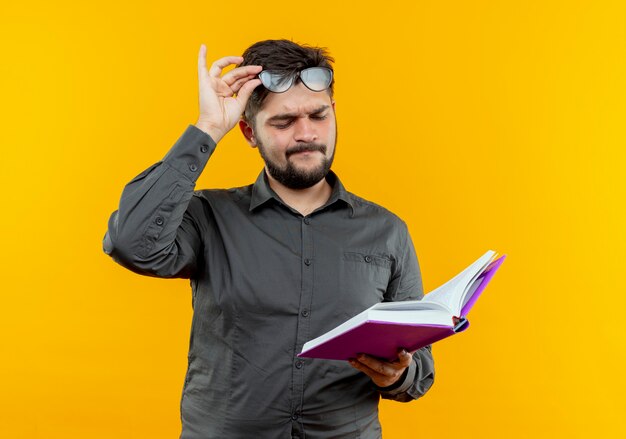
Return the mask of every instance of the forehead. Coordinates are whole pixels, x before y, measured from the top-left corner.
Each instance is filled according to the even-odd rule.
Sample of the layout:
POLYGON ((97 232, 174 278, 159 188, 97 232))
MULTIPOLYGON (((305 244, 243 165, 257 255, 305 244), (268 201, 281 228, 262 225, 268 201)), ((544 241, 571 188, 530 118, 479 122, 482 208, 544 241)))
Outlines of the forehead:
POLYGON ((319 109, 321 106, 330 105, 332 101, 327 91, 317 92, 312 91, 305 87, 302 83, 299 83, 283 93, 269 93, 263 104, 263 106, 257 115, 261 118, 264 119, 280 114, 307 114, 319 109))

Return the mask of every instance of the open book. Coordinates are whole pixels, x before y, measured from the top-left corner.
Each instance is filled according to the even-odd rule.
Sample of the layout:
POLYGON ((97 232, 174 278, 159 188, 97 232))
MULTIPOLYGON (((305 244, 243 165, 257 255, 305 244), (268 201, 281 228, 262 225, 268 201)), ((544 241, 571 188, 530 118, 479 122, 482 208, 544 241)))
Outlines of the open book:
POLYGON ((424 296, 423 300, 378 303, 326 333, 305 343, 299 357, 345 360, 356 357, 357 353, 363 353, 391 361, 397 358, 399 349, 403 348, 410 352, 467 329, 469 323, 466 316, 476 301, 504 260, 506 255, 496 259, 496 252, 490 250, 464 270, 447 282, 424 296))

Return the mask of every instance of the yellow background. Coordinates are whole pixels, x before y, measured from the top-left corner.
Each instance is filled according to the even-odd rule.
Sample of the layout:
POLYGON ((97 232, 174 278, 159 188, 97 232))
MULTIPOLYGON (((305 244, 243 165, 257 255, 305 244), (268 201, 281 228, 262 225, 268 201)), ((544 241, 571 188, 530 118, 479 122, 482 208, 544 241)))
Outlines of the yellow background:
MULTIPOLYGON (((349 190, 389 208, 408 222, 422 269, 425 289, 429 292, 491 248, 509 256, 472 313, 469 331, 435 345, 436 383, 425 397, 408 405, 383 401, 380 412, 386 438, 625 437, 626 387, 624 255, 625 246, 626 7, 623 1, 545 1, 261 2, 143 2, 8 2, 0 7, 1 190, 0 437, 13 438, 177 438, 180 432, 179 405, 184 376, 192 309, 188 281, 145 278, 126 271, 102 252, 102 238, 125 183, 162 157, 197 115, 197 53, 201 42, 208 46, 208 59, 239 54, 254 41, 281 37, 328 47, 335 59, 339 143, 334 168, 349 190)), ((235 131, 222 141, 196 187, 229 187, 251 183, 262 166, 260 158, 235 131)))

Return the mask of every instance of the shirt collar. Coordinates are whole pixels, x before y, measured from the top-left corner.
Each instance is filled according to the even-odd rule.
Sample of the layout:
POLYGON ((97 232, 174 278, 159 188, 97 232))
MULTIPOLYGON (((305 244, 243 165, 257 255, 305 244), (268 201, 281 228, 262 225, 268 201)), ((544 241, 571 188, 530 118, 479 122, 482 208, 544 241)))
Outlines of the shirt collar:
MULTIPOLYGON (((257 178, 253 186, 249 210, 251 211, 264 204, 271 199, 274 199, 282 204, 285 204, 270 186, 265 169, 263 169, 257 178)), ((340 200, 346 203, 351 209, 351 216, 354 216, 354 203, 351 197, 335 173, 330 169, 325 178, 332 188, 331 195, 323 207, 326 207, 340 200)))

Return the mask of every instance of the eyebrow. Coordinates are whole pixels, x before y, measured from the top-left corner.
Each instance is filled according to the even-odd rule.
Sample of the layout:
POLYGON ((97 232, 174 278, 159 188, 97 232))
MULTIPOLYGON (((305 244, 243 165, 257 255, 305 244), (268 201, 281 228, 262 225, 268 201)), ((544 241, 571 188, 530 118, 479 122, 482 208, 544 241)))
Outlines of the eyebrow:
MULTIPOLYGON (((266 120, 266 123, 295 119, 299 116, 299 113, 281 113, 283 114, 278 114, 271 117, 266 120)), ((325 111, 331 106, 327 105, 323 105, 315 109, 307 114, 310 115, 316 115, 325 111)))

